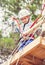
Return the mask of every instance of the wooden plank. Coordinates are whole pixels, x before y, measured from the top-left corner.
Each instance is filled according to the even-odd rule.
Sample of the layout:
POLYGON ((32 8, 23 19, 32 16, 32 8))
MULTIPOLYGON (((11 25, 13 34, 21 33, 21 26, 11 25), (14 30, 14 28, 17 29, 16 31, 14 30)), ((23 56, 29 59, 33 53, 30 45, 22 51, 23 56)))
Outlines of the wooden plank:
POLYGON ((13 57, 11 63, 15 61, 17 59, 26 54, 28 53, 26 52, 30 52, 32 48, 33 48, 39 44, 40 44, 40 38, 42 37, 38 37, 38 38, 34 40, 34 41, 27 45, 27 46, 17 53, 13 55, 13 57), (37 41, 38 39, 38 43, 37 41))
MULTIPOLYGON (((27 64, 31 65, 29 64, 36 65, 44 65, 43 62, 43 58, 45 61, 44 57, 45 59, 45 47, 44 49, 42 44, 40 44, 38 45, 31 50, 30 53, 26 54, 28 53, 24 54, 24 56, 22 56, 19 60, 19 64, 17 65, 23 65, 21 64, 25 65, 27 64), (43 52, 43 53, 42 54, 42 52, 43 52)), ((12 64, 13 65, 16 63, 12 64)), ((44 63, 45 63, 45 62, 44 61, 44 63)))

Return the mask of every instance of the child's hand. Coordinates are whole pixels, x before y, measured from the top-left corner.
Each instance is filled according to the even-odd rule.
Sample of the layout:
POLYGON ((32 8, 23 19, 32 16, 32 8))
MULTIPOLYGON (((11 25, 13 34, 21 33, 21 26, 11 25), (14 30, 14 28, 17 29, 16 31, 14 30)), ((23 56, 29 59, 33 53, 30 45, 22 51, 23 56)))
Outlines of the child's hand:
POLYGON ((28 40, 30 38, 28 36, 23 34, 23 38, 24 40, 28 40))

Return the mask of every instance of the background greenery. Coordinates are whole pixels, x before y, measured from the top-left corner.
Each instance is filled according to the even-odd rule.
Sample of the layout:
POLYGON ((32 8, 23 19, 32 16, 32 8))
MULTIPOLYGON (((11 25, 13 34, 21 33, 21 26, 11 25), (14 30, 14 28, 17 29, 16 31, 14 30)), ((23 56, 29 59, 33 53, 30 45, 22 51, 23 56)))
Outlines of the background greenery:
POLYGON ((6 21, 9 15, 10 16, 13 14, 18 14, 18 12, 22 9, 20 8, 25 8, 30 10, 32 13, 33 14, 32 19, 35 20, 35 19, 38 15, 36 17, 34 12, 38 9, 41 9, 42 0, 0 0, 0 6, 4 8, 2 9, 5 10, 5 16, 4 17, 6 21), (31 2, 30 3, 30 1, 31 1, 31 2), (8 11, 7 12, 7 10, 8 10, 8 11), (7 15, 6 16, 6 14, 7 14, 7 15))
MULTIPOLYGON (((25 8, 30 10, 31 13, 32 11, 32 20, 34 21, 37 17, 39 15, 35 15, 35 12, 38 8, 40 10, 41 9, 42 1, 43 0, 32 0, 31 4, 30 1, 31 0, 26 1, 28 0, 0 0, 0 8, 1 6, 3 11, 4 10, 5 15, 4 16, 4 20, 5 18, 4 23, 6 19, 7 20, 9 17, 10 16, 14 14, 15 16, 15 14, 18 15, 18 12, 22 9, 20 8, 25 8)), ((19 33, 12 33, 10 34, 10 38, 2 38, 1 31, 0 32, 0 50, 1 48, 3 52, 3 49, 9 49, 10 50, 11 49, 12 50, 16 47, 17 43, 17 42, 19 39, 19 33)))

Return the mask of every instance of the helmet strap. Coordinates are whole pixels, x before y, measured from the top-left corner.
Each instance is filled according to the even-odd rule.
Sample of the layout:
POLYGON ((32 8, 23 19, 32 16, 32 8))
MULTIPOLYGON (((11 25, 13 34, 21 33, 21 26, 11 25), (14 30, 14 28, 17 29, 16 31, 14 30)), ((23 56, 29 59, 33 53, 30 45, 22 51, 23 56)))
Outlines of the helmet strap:
POLYGON ((30 18, 29 18, 27 23, 25 23, 25 25, 29 23, 30 18))

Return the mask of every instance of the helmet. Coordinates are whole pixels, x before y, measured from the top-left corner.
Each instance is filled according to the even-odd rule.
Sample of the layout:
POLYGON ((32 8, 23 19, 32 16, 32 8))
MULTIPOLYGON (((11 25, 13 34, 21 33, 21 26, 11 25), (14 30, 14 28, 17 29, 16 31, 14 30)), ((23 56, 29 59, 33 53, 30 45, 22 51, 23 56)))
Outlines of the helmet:
POLYGON ((22 9, 19 13, 18 15, 19 19, 20 19, 31 14, 30 13, 28 10, 24 9, 22 9))

